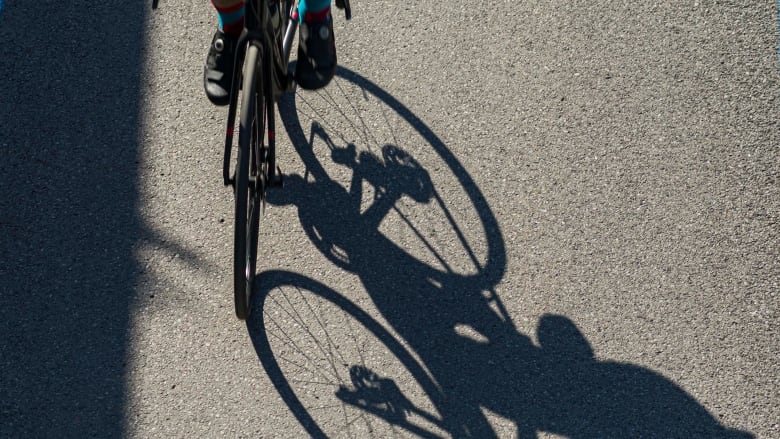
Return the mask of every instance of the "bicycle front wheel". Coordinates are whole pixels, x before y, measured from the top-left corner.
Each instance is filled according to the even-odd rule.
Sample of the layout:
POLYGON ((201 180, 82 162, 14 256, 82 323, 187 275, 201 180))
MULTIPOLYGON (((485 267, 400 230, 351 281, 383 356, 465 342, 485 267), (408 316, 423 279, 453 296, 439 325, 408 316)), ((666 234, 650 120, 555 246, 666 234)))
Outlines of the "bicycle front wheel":
POLYGON ((237 156, 235 183, 234 266, 234 285, 235 311, 238 318, 244 320, 249 315, 251 296, 256 269, 260 212, 262 205, 262 192, 264 188, 264 174, 260 161, 262 154, 264 127, 264 102, 262 92, 258 86, 258 74, 260 51, 256 45, 250 44, 247 49, 244 65, 240 118, 239 145, 237 156))

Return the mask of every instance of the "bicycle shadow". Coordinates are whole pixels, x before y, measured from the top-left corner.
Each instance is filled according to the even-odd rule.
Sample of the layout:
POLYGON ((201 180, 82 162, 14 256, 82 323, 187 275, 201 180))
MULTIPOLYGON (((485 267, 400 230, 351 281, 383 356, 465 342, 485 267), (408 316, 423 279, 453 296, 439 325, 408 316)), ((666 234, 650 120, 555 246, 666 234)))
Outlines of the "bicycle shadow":
MULTIPOLYGON (((268 197, 271 204, 296 206, 301 224, 311 241, 332 263, 357 276, 384 319, 418 356, 436 384, 423 387, 440 412, 443 429, 454 437, 496 437, 482 409, 487 409, 517 424, 517 437, 535 437, 539 431, 575 438, 622 437, 753 437, 748 433, 725 428, 705 408, 672 381, 651 370, 632 364, 596 360, 591 346, 572 320, 564 316, 544 315, 537 328, 538 345, 516 329, 494 289, 506 271, 505 244, 496 218, 472 178, 438 137, 408 109, 369 80, 341 67, 337 78, 352 83, 378 99, 412 126, 454 174, 479 217, 487 246, 483 262, 467 249, 477 273, 468 275, 449 268, 446 255, 436 254, 440 268, 422 261, 380 231, 380 224, 403 198, 418 204, 441 206, 456 236, 464 234, 443 203, 428 171, 409 152, 388 141, 375 153, 328 131, 323 123, 313 122, 306 137, 293 101, 282 102, 282 117, 293 144, 306 167, 306 174, 287 176, 285 189, 268 197), (347 185, 335 181, 327 171, 335 165, 352 173, 347 185), (313 142, 326 143, 331 157, 316 157, 313 142), (366 187, 372 188, 373 198, 368 207, 362 208, 366 187)), ((398 425, 416 408, 394 381, 375 371, 353 364, 350 369, 351 383, 333 390, 341 401, 398 425)), ((309 418, 287 385, 281 394, 299 420, 309 418)), ((254 317, 247 322, 251 334, 264 330, 254 317)), ((267 370, 276 385, 285 379, 275 370, 267 370)), ((415 235, 424 236, 410 221, 406 223, 415 235)), ((421 370, 415 376, 419 382, 427 382, 421 370)), ((260 296, 268 292, 261 285, 260 296)))

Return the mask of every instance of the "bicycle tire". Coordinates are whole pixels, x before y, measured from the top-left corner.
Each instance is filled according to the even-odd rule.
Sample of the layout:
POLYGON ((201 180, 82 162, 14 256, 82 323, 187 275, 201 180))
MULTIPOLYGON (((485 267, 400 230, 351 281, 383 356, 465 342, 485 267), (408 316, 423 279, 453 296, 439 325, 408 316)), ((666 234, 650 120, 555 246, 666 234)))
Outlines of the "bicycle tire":
POLYGON ((261 193, 263 189, 263 171, 258 164, 264 133, 264 108, 263 95, 258 85, 258 72, 260 56, 260 48, 253 44, 249 44, 245 55, 240 113, 239 147, 237 153, 235 184, 234 261, 234 295, 236 316, 243 320, 249 316, 252 290, 256 269, 261 193))

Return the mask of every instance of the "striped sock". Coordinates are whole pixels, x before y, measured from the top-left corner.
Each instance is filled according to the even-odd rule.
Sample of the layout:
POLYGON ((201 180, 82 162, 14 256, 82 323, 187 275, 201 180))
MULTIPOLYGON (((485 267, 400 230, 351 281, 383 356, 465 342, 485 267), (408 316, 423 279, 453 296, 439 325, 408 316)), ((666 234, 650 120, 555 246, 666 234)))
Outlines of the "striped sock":
POLYGON ((212 1, 217 12, 219 28, 222 32, 229 34, 238 34, 243 30, 244 22, 244 2, 243 0, 233 6, 222 7, 218 6, 212 1))
POLYGON ((298 14, 303 17, 303 21, 308 23, 315 22, 324 22, 328 20, 330 8, 331 0, 300 0, 298 7, 298 14))

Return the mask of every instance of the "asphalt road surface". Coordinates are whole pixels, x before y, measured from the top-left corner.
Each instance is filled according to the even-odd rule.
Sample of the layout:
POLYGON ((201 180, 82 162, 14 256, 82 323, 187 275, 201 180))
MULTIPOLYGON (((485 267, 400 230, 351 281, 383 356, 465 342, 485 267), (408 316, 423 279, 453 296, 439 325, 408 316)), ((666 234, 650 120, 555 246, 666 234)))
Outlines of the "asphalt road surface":
POLYGON ((234 315, 231 289, 233 196, 220 180, 226 110, 209 105, 202 91, 202 66, 216 21, 210 2, 177 0, 104 2, 8 0, 0 13, 0 148, 0 437, 230 437, 295 438, 303 437, 780 438, 780 63, 777 0, 423 2, 353 1, 354 19, 334 16, 340 71, 327 89, 287 95, 280 104, 278 140, 286 187, 271 194, 261 225, 260 271, 251 318, 242 323, 234 315))

